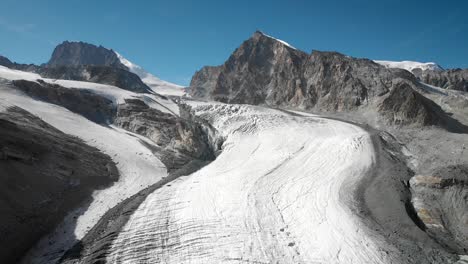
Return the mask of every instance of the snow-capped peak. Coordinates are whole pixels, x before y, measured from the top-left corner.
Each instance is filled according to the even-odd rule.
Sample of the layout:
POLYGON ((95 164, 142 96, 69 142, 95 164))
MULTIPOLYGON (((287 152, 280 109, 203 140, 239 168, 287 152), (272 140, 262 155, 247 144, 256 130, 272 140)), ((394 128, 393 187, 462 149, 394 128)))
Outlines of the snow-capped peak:
POLYGON ((422 71, 429 70, 440 71, 444 69, 437 64, 433 62, 426 62, 426 63, 411 61, 390 61, 374 60, 374 62, 382 65, 388 68, 397 68, 404 69, 411 72, 416 69, 421 69, 422 71))
POLYGON ((279 42, 293 49, 297 49, 288 43, 282 40, 276 38, 264 33, 265 32, 257 31, 259 33, 264 36, 279 42))
POLYGON ((182 86, 165 81, 157 77, 143 69, 142 67, 131 62, 124 57, 120 54, 118 52, 114 51, 121 63, 127 67, 129 71, 135 74, 140 77, 142 81, 152 89, 156 93, 164 95, 183 96, 187 94, 185 88, 182 86))

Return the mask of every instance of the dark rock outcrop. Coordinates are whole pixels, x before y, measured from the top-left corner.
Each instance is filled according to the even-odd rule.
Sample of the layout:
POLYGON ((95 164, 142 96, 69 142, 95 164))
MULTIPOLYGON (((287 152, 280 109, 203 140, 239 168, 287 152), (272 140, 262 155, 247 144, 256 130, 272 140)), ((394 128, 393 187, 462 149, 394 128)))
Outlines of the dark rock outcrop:
POLYGON ((122 128, 144 136, 152 141, 157 145, 148 145, 170 171, 181 167, 193 160, 210 160, 214 159, 215 155, 211 150, 207 137, 201 126, 195 122, 169 114, 160 111, 156 109, 151 108, 142 101, 137 99, 126 99, 124 104, 119 105, 117 114, 114 120, 114 124, 122 128))
POLYGON ((379 111, 391 124, 406 125, 410 124, 429 125, 436 125, 444 127, 449 127, 450 125, 448 121, 450 119, 443 111, 440 106, 413 90, 409 84, 405 83, 401 83, 392 90, 379 106, 379 111))
POLYGON ((68 212, 88 201, 92 193, 96 189, 107 186, 118 179, 118 173, 114 163, 107 155, 102 154, 99 150, 89 146, 77 138, 67 135, 20 108, 13 107, 0 114, 0 263, 15 263, 32 246, 44 235, 49 232, 59 223, 68 212))
POLYGON ((0 55, 0 65, 3 66, 8 67, 10 68, 13 64, 13 62, 12 62, 7 58, 3 56, 0 55))
POLYGON ((219 75, 221 71, 221 66, 205 66, 194 74, 189 87, 191 95, 197 98, 204 99, 208 99, 210 96, 211 88, 215 86, 219 75))
POLYGON ((46 67, 42 67, 36 71, 44 78, 61 79, 67 80, 86 81, 91 82, 112 85, 127 90, 140 93, 148 93, 151 91, 149 87, 141 81, 141 79, 135 74, 123 69, 108 66, 86 65, 80 65, 76 66, 68 66, 46 67))
POLYGON ((114 103, 110 100, 102 96, 100 96, 88 90, 82 89, 69 89, 56 84, 50 84, 39 80, 35 82, 23 80, 17 80, 12 82, 15 87, 30 96, 45 101, 62 106, 73 112, 80 114, 92 121, 99 123, 106 124, 112 122, 114 116, 116 111, 114 103))
POLYGON ((101 46, 95 46, 95 45, 83 42, 74 42, 64 41, 55 48, 47 66, 51 67, 60 66, 94 65, 109 66, 123 69, 127 70, 127 67, 121 63, 116 53, 112 50, 107 49, 101 46))

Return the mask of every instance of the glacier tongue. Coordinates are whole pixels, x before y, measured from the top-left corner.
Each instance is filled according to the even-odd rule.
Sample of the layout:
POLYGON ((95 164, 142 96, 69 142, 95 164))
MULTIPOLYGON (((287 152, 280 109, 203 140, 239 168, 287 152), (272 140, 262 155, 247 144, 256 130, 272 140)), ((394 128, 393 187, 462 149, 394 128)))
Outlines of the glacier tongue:
POLYGON ((120 54, 114 51, 122 64, 126 66, 129 70, 131 72, 135 74, 140 77, 143 82, 147 85, 155 92, 164 95, 182 96, 186 95, 185 87, 178 85, 162 80, 148 72, 138 65, 131 62, 125 58, 120 54))
POLYGON ((182 177, 151 193, 131 217, 111 247, 107 260, 111 263, 319 263, 390 263, 396 260, 379 249, 391 247, 377 234, 362 224, 349 207, 352 200, 350 196, 360 179, 370 168, 374 162, 375 156, 370 136, 363 129, 347 123, 310 116, 290 115, 280 111, 245 105, 228 105, 217 103, 188 102, 198 116, 210 122, 226 140, 222 152, 215 161, 190 176, 182 177))

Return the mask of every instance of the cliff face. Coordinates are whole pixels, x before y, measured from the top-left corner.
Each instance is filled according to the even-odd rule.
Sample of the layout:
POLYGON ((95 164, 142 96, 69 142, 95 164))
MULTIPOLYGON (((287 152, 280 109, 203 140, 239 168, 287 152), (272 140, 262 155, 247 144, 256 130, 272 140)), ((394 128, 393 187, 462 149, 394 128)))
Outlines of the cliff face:
POLYGON ((314 51, 310 54, 300 51, 281 41, 259 32, 255 32, 253 36, 242 44, 229 58, 223 65, 215 67, 204 67, 193 76, 190 88, 190 92, 193 97, 213 100, 230 103, 265 104, 276 107, 282 107, 313 110, 318 111, 345 111, 356 110, 363 106, 370 107, 371 111, 375 111, 381 114, 387 122, 397 124, 440 125, 445 122, 440 121, 448 116, 439 108, 435 107, 425 98, 418 93, 420 85, 416 77, 406 70, 387 68, 370 60, 354 58, 335 52, 314 51), (398 98, 406 100, 408 95, 414 95, 411 99, 411 107, 402 107, 403 101, 393 99, 398 98), (395 109, 399 110, 397 114, 389 113, 395 109), (399 116, 396 122, 395 115, 399 116))

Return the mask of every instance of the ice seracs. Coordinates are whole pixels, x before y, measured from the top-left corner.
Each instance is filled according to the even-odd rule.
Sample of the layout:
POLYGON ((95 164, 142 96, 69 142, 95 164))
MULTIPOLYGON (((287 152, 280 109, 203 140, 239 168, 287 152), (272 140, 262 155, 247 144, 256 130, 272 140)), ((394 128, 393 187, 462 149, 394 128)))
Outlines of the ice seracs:
POLYGON ((143 82, 147 85, 155 92, 163 95, 182 96, 186 95, 185 87, 175 84, 162 80, 150 73, 149 73, 140 66, 133 63, 128 60, 120 54, 114 51, 122 64, 126 66, 129 70, 131 72, 135 74, 140 77, 143 82))
POLYGON ((382 65, 388 68, 397 68, 406 70, 411 72, 416 69, 420 69, 423 71, 430 70, 439 71, 443 70, 443 68, 437 64, 433 62, 427 62, 425 63, 413 61, 390 61, 378 60, 374 60, 374 62, 382 65))

